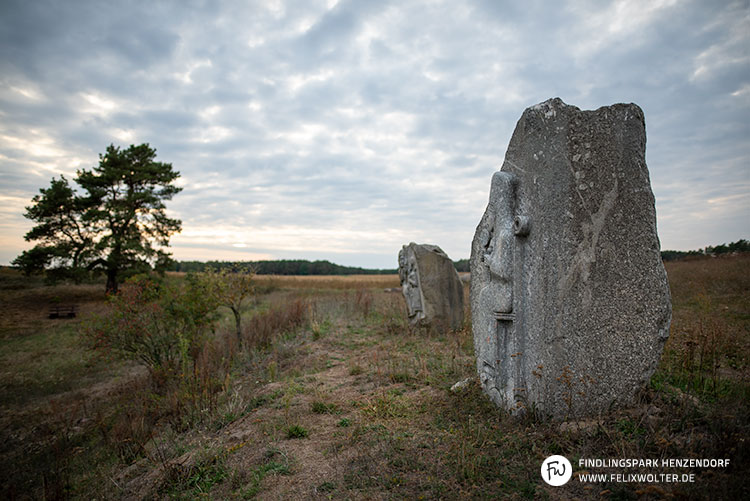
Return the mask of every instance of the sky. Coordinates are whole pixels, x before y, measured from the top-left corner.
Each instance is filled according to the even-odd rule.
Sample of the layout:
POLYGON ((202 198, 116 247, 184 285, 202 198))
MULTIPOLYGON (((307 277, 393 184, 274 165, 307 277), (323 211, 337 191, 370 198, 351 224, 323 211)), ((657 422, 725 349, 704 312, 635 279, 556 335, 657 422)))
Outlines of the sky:
POLYGON ((487 204, 492 173, 499 169, 513 130, 524 109, 555 96, 582 109, 634 101, 644 110, 647 130, 647 160, 656 201, 657 223, 662 249, 689 250, 750 237, 750 2, 717 0, 423 1, 103 1, 1 0, 0 5, 0 263, 6 264, 31 245, 22 238, 34 224, 22 216, 32 197, 61 174, 73 180, 77 169, 94 167, 107 146, 148 143, 157 150, 157 160, 173 164, 184 190, 167 203, 169 216, 181 218, 184 230, 171 238, 171 251, 177 260, 326 259, 343 265, 395 269, 399 248, 410 242, 439 244, 452 259, 468 258, 473 234, 487 204))

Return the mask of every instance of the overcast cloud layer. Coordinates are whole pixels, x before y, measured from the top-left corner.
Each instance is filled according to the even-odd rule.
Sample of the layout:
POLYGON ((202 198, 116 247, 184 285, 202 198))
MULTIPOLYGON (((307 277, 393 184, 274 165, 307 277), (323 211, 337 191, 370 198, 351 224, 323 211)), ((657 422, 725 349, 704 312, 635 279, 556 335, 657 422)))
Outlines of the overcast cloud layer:
POLYGON ((115 2, 3 1, 0 5, 0 263, 6 263, 31 245, 22 239, 32 224, 21 216, 30 199, 60 173, 73 178, 77 168, 92 168, 107 145, 152 144, 159 158, 179 170, 184 191, 167 204, 171 215, 183 219, 183 232, 171 241, 176 259, 328 259, 342 264, 394 268, 399 247, 411 241, 439 244, 453 259, 468 258, 473 233, 486 205, 492 173, 499 168, 515 124, 526 107, 556 96, 585 110, 620 102, 637 102, 645 111, 648 140, 647 159, 657 203, 658 227, 663 249, 690 249, 750 237, 750 5, 746 2, 659 0, 604 2, 594 0, 502 2, 399 1, 115 2))

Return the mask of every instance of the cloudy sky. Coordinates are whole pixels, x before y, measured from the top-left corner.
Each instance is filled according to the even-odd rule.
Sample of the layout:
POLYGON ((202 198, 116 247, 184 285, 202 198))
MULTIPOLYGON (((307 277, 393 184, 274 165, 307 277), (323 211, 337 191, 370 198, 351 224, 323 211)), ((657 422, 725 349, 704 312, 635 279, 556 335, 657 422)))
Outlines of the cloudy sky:
POLYGON ((748 1, 694 0, 572 1, 318 1, 138 2, 1 0, 0 5, 0 263, 7 263, 30 245, 22 237, 32 226, 22 215, 31 198, 55 176, 75 177, 76 169, 93 167, 106 146, 149 143, 158 150, 158 160, 173 163, 185 190, 167 204, 172 216, 182 218, 184 231, 171 240, 176 259, 327 259, 345 265, 394 268, 399 247, 410 241, 439 244, 453 259, 468 258, 473 233, 486 205, 492 173, 499 168, 515 124, 526 107, 556 96, 585 110, 619 102, 637 102, 645 111, 648 140, 647 159, 655 195, 662 248, 685 250, 750 237, 750 6, 748 1))

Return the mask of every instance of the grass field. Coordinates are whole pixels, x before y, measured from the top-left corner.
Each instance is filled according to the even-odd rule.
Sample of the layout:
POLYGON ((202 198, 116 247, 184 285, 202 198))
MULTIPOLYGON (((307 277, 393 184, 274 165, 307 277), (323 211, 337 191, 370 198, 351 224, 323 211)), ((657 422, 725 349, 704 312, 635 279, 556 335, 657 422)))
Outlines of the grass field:
POLYGON ((213 359, 222 367, 213 391, 157 391, 146 370, 132 362, 104 358, 83 346, 80 333, 89 316, 106 308, 100 284, 48 287, 5 270, 0 273, 0 297, 3 307, 0 329, 1 481, 3 499, 454 499, 461 498, 496 499, 736 499, 748 498, 750 399, 750 257, 737 257, 667 263, 674 311, 671 333, 658 369, 636 406, 582 422, 557 423, 510 417, 491 406, 474 379, 460 391, 450 391, 452 384, 474 376, 473 344, 469 326, 457 333, 437 334, 408 327, 402 295, 388 290, 398 286, 398 276, 302 277, 256 277, 264 292, 248 304, 246 330, 266 329, 268 342, 239 351, 232 343, 232 324, 228 315, 218 322, 213 359), (695 473, 694 483, 582 483, 576 479, 587 473, 639 473, 647 470, 586 470, 577 467, 578 458, 730 458, 729 468, 669 470, 665 473, 695 473), (574 478, 565 487, 553 488, 542 482, 539 471, 544 457, 562 453, 574 464, 574 478), (76 302, 82 313, 73 320, 47 319, 50 304, 76 302))

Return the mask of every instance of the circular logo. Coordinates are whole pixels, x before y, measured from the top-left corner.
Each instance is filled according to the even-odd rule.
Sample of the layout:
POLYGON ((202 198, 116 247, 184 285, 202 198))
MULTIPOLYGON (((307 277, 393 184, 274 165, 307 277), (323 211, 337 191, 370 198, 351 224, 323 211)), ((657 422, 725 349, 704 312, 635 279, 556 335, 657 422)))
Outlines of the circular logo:
POLYGON ((572 475, 572 467, 570 462, 564 456, 554 455, 546 458, 542 464, 541 469, 541 476, 546 483, 552 486, 561 486, 567 483, 570 479, 572 475))

